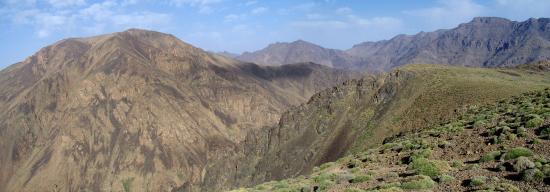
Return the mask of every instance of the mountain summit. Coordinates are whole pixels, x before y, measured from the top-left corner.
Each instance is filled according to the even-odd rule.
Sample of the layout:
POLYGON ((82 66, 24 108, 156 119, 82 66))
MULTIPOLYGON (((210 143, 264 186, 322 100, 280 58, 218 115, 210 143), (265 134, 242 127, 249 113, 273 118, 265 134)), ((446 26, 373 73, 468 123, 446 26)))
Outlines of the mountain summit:
POLYGON ((313 62, 328 66, 339 68, 347 68, 352 64, 353 58, 342 51, 333 49, 328 49, 303 40, 299 40, 289 43, 276 43, 268 45, 266 48, 255 52, 246 52, 235 58, 244 61, 253 62, 262 65, 277 65, 306 62, 313 62))
POLYGON ((64 40, 42 49, 24 61, 13 65, 0 72, 0 146, 0 191, 120 191, 132 189, 141 189, 151 191, 166 191, 178 189, 189 191, 212 190, 231 186, 234 182, 228 177, 218 185, 202 186, 207 177, 236 173, 211 168, 217 166, 235 167, 236 162, 226 161, 226 155, 238 155, 242 153, 242 144, 248 132, 277 123, 283 111, 306 100, 314 93, 349 78, 349 73, 309 63, 271 67, 262 67, 206 52, 181 41, 171 35, 146 30, 133 29, 123 32, 87 38, 76 38, 64 40))

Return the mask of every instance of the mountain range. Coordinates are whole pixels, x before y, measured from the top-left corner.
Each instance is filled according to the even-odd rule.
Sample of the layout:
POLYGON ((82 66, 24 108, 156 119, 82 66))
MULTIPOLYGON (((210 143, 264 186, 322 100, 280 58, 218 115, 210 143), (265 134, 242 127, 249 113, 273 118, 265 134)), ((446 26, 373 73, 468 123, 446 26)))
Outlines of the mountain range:
POLYGON ((262 65, 277 65, 309 61, 337 68, 372 71, 386 71, 399 66, 416 63, 457 65, 462 66, 495 67, 514 66, 539 60, 548 60, 550 56, 550 18, 530 19, 522 22, 518 22, 496 17, 478 17, 467 23, 461 24, 456 28, 439 30, 432 32, 423 32, 413 35, 399 35, 391 39, 374 42, 366 42, 355 45, 351 49, 344 50, 328 49, 302 40, 289 43, 278 43, 272 44, 261 50, 253 52, 246 52, 234 58, 244 61, 253 62, 262 65))
MULTIPOLYGON (((418 157, 424 158, 420 167, 432 170, 450 159, 428 159, 434 157, 456 158, 469 165, 478 159, 484 147, 504 153, 511 147, 533 147, 539 156, 530 157, 529 161, 536 161, 541 165, 524 165, 543 181, 517 181, 514 175, 492 174, 496 164, 486 164, 482 171, 468 172, 465 166, 456 168, 456 183, 463 188, 442 188, 437 190, 479 190, 477 186, 467 188, 471 174, 482 174, 498 181, 515 182, 523 190, 546 190, 549 176, 541 171, 547 165, 549 141, 544 135, 549 124, 548 93, 540 90, 550 87, 550 78, 547 61, 548 19, 532 19, 521 23, 495 18, 476 18, 471 22, 452 29, 399 37, 386 41, 360 44, 347 51, 330 50, 302 41, 275 44, 258 56, 248 52, 250 58, 260 59, 258 63, 234 59, 232 55, 208 52, 184 42, 169 34, 137 29, 91 37, 65 39, 43 48, 23 61, 10 66, 0 72, 0 191, 223 191, 248 187, 245 191, 327 191, 401 190, 414 180, 413 189, 432 189, 439 175, 415 171, 413 162, 418 157), (435 127, 473 129, 462 134, 436 137, 438 132, 426 132, 435 127), (372 182, 364 177, 373 167, 383 175, 372 182), (393 179, 392 186, 372 188, 389 178, 393 179), (398 140, 416 138, 415 132, 431 142, 398 140), (502 100, 537 90, 529 96, 507 101, 502 100), (458 146, 446 155, 446 147, 444 141, 458 146), (299 180, 298 187, 284 179, 299 180), (363 171, 363 180, 353 180, 363 171), (525 129, 525 138, 519 132, 521 126, 525 129), (536 119, 535 126, 528 125, 531 119, 536 119), (386 71, 370 74, 362 71, 386 71), (431 183, 429 188, 418 181, 431 183), (271 48, 279 54, 271 56, 271 48), (408 64, 422 61, 429 64, 408 64), (507 42, 507 48, 497 48, 507 42), (489 105, 499 105, 495 107, 478 108, 489 105)), ((502 162, 503 167, 512 167, 518 162, 508 159, 502 162)))

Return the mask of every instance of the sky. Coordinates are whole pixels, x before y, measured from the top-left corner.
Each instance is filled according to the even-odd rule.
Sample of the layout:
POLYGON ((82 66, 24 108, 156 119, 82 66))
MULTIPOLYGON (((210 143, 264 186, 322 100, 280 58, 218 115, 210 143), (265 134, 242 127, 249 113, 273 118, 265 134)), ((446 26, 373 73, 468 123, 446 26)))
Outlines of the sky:
POLYGON ((415 34, 419 32, 455 27, 461 23, 467 22, 478 16, 491 16, 502 17, 517 21, 521 21, 531 18, 550 17, 550 0, 377 0, 273 0, 267 1, 255 0, 67 0, 0 0, 0 69, 23 60, 43 47, 65 38, 90 36, 121 31, 131 28, 148 29, 172 34, 186 42, 209 51, 227 51, 235 53, 258 50, 273 42, 289 42, 301 39, 329 48, 347 49, 358 43, 388 39, 399 34, 415 34))

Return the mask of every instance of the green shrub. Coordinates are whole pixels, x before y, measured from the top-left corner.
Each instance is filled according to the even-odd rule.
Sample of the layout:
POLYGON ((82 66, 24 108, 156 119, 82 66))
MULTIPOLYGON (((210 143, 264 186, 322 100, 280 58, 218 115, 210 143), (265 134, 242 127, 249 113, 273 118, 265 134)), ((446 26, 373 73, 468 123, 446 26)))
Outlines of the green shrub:
POLYGON ((288 188, 289 186, 287 182, 284 181, 280 181, 276 183, 273 185, 274 190, 275 189, 279 189, 288 188))
POLYGON ((524 181, 540 181, 544 179, 544 173, 538 169, 534 168, 535 169, 527 169, 521 172, 520 175, 521 179, 524 181))
POLYGON ((344 192, 364 192, 364 190, 353 188, 347 188, 349 189, 345 189, 344 192))
POLYGON ((544 122, 544 118, 543 120, 540 116, 536 115, 533 115, 535 116, 531 118, 531 119, 527 121, 525 126, 528 128, 533 128, 540 127, 544 122))
POLYGON ((483 176, 479 176, 475 177, 471 179, 470 178, 469 185, 472 186, 480 186, 486 183, 487 178, 483 176))
POLYGON ((377 187, 377 189, 388 189, 397 188, 401 187, 401 183, 399 182, 392 182, 390 183, 384 183, 377 187))
POLYGON ((533 168, 535 167, 535 163, 534 163, 528 159, 530 158, 524 157, 518 157, 513 167, 515 172, 516 171, 519 172, 528 169, 533 168))
POLYGON ((511 184, 507 183, 498 183, 494 185, 490 185, 484 188, 484 190, 479 190, 477 191, 494 192, 521 192, 521 190, 517 187, 511 184))
POLYGON ((470 164, 465 168, 468 170, 475 170, 480 169, 480 165, 478 164, 470 164))
POLYGON ((425 158, 416 158, 418 159, 413 159, 413 160, 409 165, 409 169, 414 170, 416 174, 426 175, 427 176, 434 177, 440 175, 441 171, 436 165, 435 163, 425 158))
POLYGON ((360 160, 356 159, 353 159, 349 160, 346 164, 347 168, 351 169, 357 167, 358 167, 363 163, 360 160))
POLYGON ((328 168, 334 165, 336 163, 332 162, 327 162, 329 163, 325 163, 321 165, 320 165, 319 169, 320 167, 320 170, 323 170, 328 168))
POLYGON ((430 189, 436 186, 436 182, 431 179, 430 177, 422 175, 418 175, 420 176, 414 176, 416 177, 411 180, 406 182, 404 182, 401 184, 401 188, 406 189, 416 190, 425 189, 430 189))
POLYGON ((506 171, 507 169, 506 165, 504 164, 506 163, 498 163, 500 164, 496 165, 496 170, 501 171, 506 171))
POLYGON ((350 182, 356 177, 352 174, 348 174, 346 173, 344 174, 339 174, 336 180, 337 183, 345 183, 350 182))
POLYGON ((325 190, 329 188, 331 186, 335 184, 333 181, 329 180, 324 180, 318 183, 320 185, 318 185, 320 190, 325 190))
POLYGON ((550 164, 545 164, 544 166, 543 164, 542 170, 544 174, 548 177, 550 177, 550 164))
POLYGON ((526 137, 527 135, 527 129, 524 127, 519 127, 516 131, 517 135, 521 137, 526 137))
POLYGON ((350 172, 353 173, 357 173, 361 171, 361 169, 357 167, 350 169, 350 172))
POLYGON ((476 120, 473 124, 473 128, 476 129, 482 128, 484 125, 485 127, 486 121, 484 120, 476 120))
POLYGON ((432 152, 432 150, 430 149, 419 149, 421 150, 417 150, 413 152, 409 158, 410 160, 411 161, 418 158, 429 158, 432 152))
POLYGON ((371 180, 372 178, 372 176, 368 175, 358 175, 354 177, 351 181, 351 183, 360 183, 371 180))
POLYGON ((370 192, 403 192, 403 190, 401 188, 397 187, 392 187, 390 188, 381 189, 373 190, 368 191, 370 192))
POLYGON ((314 182, 319 183, 323 181, 327 181, 326 180, 330 181, 334 181, 336 178, 336 174, 332 173, 322 173, 313 177, 312 178, 314 182))
POLYGON ((396 172, 390 172, 386 174, 385 177, 390 178, 398 178, 399 176, 400 175, 396 172))
POLYGON ((533 155, 533 152, 529 149, 521 147, 515 147, 517 148, 508 149, 504 155, 504 159, 507 160, 515 159, 522 156, 529 157, 533 155))
POLYGON ((542 128, 540 131, 540 135, 545 138, 548 139, 550 139, 550 126, 548 127, 542 128))
POLYGON ((502 152, 500 151, 493 151, 491 152, 490 152, 483 156, 479 159, 479 162, 487 162, 496 160, 496 159, 502 155, 502 152))
POLYGON ((464 164, 462 161, 458 160, 453 160, 451 166, 455 168, 459 168, 463 166, 464 164))
POLYGON ((126 192, 130 192, 131 190, 131 185, 134 179, 135 178, 129 178, 122 181, 124 191, 126 192))
POLYGON ((455 179, 453 176, 447 175, 442 175, 438 177, 437 181, 440 183, 450 182, 451 181, 455 179))
POLYGON ((498 137, 500 136, 492 136, 489 141, 491 144, 498 144, 502 143, 502 140, 498 137))

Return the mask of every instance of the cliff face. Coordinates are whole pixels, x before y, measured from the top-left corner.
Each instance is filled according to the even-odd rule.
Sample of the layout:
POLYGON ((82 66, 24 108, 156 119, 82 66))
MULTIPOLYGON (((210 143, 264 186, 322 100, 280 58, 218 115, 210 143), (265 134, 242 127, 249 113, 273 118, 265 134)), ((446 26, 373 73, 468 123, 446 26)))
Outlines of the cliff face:
POLYGON ((276 123, 283 111, 306 100, 314 93, 349 78, 351 74, 309 63, 275 67, 261 67, 240 62, 205 52, 181 41, 170 35, 142 30, 130 30, 124 32, 89 38, 67 39, 42 49, 31 57, 0 72, 0 137, 0 191, 35 191, 50 190, 73 191, 89 190, 94 191, 120 191, 130 189, 138 191, 165 191, 175 189, 200 190, 213 164, 224 159, 225 155, 232 154, 244 140, 248 132, 276 123))

